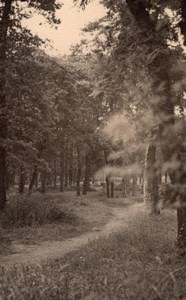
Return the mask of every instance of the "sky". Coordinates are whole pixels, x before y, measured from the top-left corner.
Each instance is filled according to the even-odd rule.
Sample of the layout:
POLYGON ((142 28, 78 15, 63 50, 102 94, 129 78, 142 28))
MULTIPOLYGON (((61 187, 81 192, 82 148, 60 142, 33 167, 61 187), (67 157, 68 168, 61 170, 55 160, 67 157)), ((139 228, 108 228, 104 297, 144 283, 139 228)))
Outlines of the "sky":
POLYGON ((99 0, 94 0, 87 6, 85 10, 79 9, 77 6, 75 7, 72 0, 63 0, 63 5, 61 9, 57 11, 56 16, 61 20, 61 24, 59 25, 57 29, 49 27, 51 26, 45 22, 44 17, 39 16, 35 14, 33 17, 24 21, 24 25, 30 29, 34 34, 38 34, 42 38, 51 40, 52 45, 55 49, 52 50, 48 49, 47 53, 51 55, 60 55, 69 54, 69 49, 71 45, 79 42, 83 37, 81 34, 81 30, 85 25, 98 19, 102 17, 106 14, 106 10, 99 2, 99 0))

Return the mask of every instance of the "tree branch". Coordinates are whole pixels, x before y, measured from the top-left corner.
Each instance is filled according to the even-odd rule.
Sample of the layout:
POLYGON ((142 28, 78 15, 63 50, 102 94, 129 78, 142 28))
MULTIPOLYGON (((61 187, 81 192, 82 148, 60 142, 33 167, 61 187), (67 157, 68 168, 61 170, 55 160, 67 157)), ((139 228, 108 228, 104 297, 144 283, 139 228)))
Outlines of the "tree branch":
POLYGON ((184 38, 184 44, 186 47, 186 2, 185 0, 181 0, 180 6, 181 10, 181 13, 182 19, 180 23, 180 26, 181 32, 184 38))
POLYGON ((149 36, 151 33, 155 32, 155 26, 150 17, 149 13, 146 9, 144 4, 143 1, 139 0, 126 0, 126 1, 131 12, 138 24, 145 34, 149 36))

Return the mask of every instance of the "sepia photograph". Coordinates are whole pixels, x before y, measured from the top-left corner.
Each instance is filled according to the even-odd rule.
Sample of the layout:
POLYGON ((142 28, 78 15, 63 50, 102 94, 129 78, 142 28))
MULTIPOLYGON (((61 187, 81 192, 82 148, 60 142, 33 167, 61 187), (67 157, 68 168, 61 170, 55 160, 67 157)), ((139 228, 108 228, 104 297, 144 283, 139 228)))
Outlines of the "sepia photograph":
POLYGON ((186 0, 0 0, 0 300, 186 300, 186 0))

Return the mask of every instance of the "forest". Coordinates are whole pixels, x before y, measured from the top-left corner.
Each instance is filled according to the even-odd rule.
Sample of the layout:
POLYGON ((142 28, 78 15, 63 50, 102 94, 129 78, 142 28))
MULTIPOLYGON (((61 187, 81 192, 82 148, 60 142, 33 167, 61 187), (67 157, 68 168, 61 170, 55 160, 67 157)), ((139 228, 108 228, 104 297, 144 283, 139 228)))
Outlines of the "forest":
MULTIPOLYGON (((48 41, 44 40, 23 25, 24 20, 31 19, 33 15, 41 15, 52 28, 60 24, 56 12, 63 9, 63 0, 0 0, 0 300, 17 299, 90 299, 186 299, 185 275, 186 265, 186 77, 186 2, 182 0, 99 0, 107 12, 105 16, 89 24, 82 29, 84 36, 79 43, 71 46, 70 54, 54 56, 47 54, 48 41)), ((73 6, 86 11, 91 0, 71 0, 73 6)))

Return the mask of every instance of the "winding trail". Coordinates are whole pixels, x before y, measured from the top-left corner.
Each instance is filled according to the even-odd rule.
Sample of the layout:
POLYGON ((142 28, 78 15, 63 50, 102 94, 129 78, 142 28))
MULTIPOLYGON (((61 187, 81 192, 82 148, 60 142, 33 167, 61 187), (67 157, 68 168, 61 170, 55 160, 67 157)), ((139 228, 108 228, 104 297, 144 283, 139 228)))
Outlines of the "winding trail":
POLYGON ((64 241, 55 241, 43 242, 38 245, 26 245, 14 243, 13 248, 14 254, 4 255, 0 255, 0 267, 9 268, 16 264, 22 264, 27 263, 31 264, 34 263, 38 263, 43 260, 54 259, 63 257, 67 254, 71 252, 75 251, 87 244, 91 241, 95 240, 101 237, 109 237, 110 234, 119 231, 125 227, 130 223, 130 220, 135 218, 139 211, 143 211, 144 207, 142 203, 138 203, 123 207, 113 208, 113 216, 111 220, 107 224, 101 228, 95 228, 95 230, 81 235, 77 237, 67 239, 64 241))

